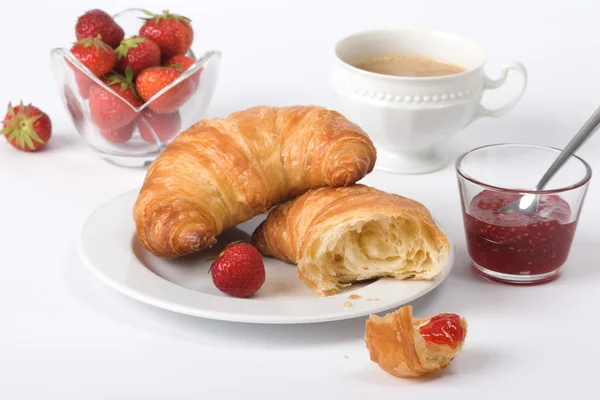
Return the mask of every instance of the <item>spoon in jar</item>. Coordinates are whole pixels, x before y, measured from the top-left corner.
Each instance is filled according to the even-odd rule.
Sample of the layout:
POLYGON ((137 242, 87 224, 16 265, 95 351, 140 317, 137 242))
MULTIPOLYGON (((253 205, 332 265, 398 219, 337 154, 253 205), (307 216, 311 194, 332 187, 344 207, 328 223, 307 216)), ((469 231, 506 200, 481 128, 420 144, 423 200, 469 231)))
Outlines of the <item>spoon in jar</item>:
MULTIPOLYGON (((546 172, 538 183, 533 189, 535 191, 543 190, 552 177, 557 173, 566 162, 595 132, 600 124, 600 109, 599 107, 562 151, 546 172)), ((539 199, 539 195, 535 194, 528 194, 500 208, 498 211, 504 213, 514 212, 531 213, 535 213, 538 211, 539 199)))

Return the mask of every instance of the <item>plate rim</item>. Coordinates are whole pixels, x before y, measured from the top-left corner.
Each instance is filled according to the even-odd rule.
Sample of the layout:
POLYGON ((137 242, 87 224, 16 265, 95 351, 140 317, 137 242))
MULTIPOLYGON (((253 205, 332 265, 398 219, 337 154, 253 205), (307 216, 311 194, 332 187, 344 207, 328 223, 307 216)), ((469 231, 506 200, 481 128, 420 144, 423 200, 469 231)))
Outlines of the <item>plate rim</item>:
MULTIPOLYGON (((123 197, 127 197, 139 193, 140 187, 119 194, 107 200, 94 209, 87 217, 79 230, 76 247, 80 258, 87 269, 102 282, 120 293, 143 303, 169 311, 191 316, 222 321, 244 323, 274 325, 287 325, 332 322, 358 318, 381 312, 407 304, 430 293, 445 281, 449 275, 455 263, 455 247, 449 237, 450 253, 441 275, 435 278, 427 288, 411 296, 383 303, 372 302, 372 306, 368 310, 362 309, 351 310, 346 309, 338 314, 308 317, 304 316, 289 316, 285 318, 278 316, 263 316, 252 314, 236 313, 194 308, 184 304, 178 304, 144 292, 137 288, 132 287, 110 276, 89 259, 84 248, 84 232, 95 216, 105 207, 123 197)), ((154 277, 184 290, 193 290, 179 285, 157 274, 146 267, 147 271, 154 277)), ((440 224, 438 219, 432 216, 439 229, 448 236, 447 230, 440 224)), ((131 248, 132 257, 139 260, 131 248)))

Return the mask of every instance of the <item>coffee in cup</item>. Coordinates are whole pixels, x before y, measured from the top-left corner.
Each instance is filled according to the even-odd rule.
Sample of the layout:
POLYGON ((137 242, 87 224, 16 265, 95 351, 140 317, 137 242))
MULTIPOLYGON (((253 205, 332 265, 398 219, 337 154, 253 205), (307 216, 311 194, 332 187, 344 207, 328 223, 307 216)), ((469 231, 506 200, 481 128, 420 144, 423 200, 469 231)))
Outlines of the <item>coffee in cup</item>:
POLYGON ((387 75, 411 77, 426 77, 451 75, 467 71, 464 67, 448 63, 441 62, 431 58, 407 54, 400 54, 398 55, 388 55, 378 56, 362 60, 354 64, 354 67, 370 72, 387 75))
POLYGON ((358 33, 342 39, 335 47, 335 59, 330 80, 339 100, 339 111, 368 133, 378 149, 376 168, 399 173, 423 173, 437 170, 445 166, 448 160, 444 145, 453 135, 477 119, 486 116, 498 117, 510 111, 523 95, 527 82, 527 73, 522 64, 516 61, 503 64, 500 79, 492 79, 484 74, 485 51, 469 40, 449 33, 420 30, 379 30, 358 33), (488 109, 481 104, 484 90, 502 87, 510 71, 515 71, 523 77, 519 92, 505 105, 497 109, 488 109))

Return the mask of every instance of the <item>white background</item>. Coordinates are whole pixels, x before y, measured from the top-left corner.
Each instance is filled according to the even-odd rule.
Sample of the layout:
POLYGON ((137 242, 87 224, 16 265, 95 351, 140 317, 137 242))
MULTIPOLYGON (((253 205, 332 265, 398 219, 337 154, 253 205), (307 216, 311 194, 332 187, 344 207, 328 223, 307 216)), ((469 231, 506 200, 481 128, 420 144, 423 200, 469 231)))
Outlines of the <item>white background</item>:
MULTIPOLYGON (((481 144, 516 141, 562 146, 600 103, 600 48, 598 24, 600 5, 597 1, 357 1, 148 1, 128 4, 124 1, 0 1, 0 105, 21 99, 33 102, 52 116, 55 134, 46 151, 25 155, 0 142, 0 399, 267 399, 340 398, 348 399, 481 398, 600 398, 597 372, 599 353, 599 305, 600 185, 593 179, 566 272, 553 284, 525 288, 490 284, 472 275, 468 265, 453 166, 429 175, 405 176, 374 172, 363 182, 423 201, 447 229, 457 248, 457 262, 451 276, 440 288, 412 305, 421 317, 447 310, 466 315, 471 326, 463 354, 439 378, 415 381, 392 378, 370 362, 363 342, 364 319, 308 326, 256 326, 208 321, 156 309, 127 298, 95 280, 79 261, 74 244, 80 227, 88 214, 107 199, 141 184, 145 171, 119 168, 96 158, 75 132, 59 99, 51 74, 49 52, 52 47, 69 47, 77 15, 97 6, 112 13, 131 5, 159 11, 166 8, 193 18, 196 32, 195 51, 217 48, 224 52, 221 77, 207 117, 221 116, 254 105, 317 104, 336 107, 328 79, 333 44, 342 36, 364 28, 415 27, 448 30, 471 38, 486 48, 489 58, 487 71, 496 78, 501 62, 516 57, 528 67, 531 84, 520 104, 504 119, 479 121, 457 135, 449 148, 453 156, 481 144)), ((600 172, 600 136, 593 138, 579 154, 600 172)), ((508 97, 516 82, 504 91, 487 95, 487 104, 498 104, 508 97)))

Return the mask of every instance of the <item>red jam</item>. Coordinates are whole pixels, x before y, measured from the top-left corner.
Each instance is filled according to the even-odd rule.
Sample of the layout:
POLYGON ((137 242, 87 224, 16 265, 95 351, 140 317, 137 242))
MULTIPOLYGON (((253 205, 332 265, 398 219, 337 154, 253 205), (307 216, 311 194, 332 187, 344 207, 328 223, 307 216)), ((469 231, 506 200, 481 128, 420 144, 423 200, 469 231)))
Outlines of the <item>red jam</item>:
POLYGON ((473 261, 480 266, 489 270, 511 275, 537 275, 555 271, 563 265, 567 258, 574 237, 577 221, 571 222, 571 211, 568 203, 556 195, 540 195, 538 213, 500 213, 498 209, 522 196, 517 194, 485 190, 473 198, 465 218, 465 223, 468 251, 473 261))
POLYGON ((458 343, 464 339, 464 330, 461 324, 460 318, 457 314, 445 313, 433 317, 426 325, 420 327, 420 335, 425 339, 423 340, 441 345, 447 345, 454 349, 457 347, 458 343))

